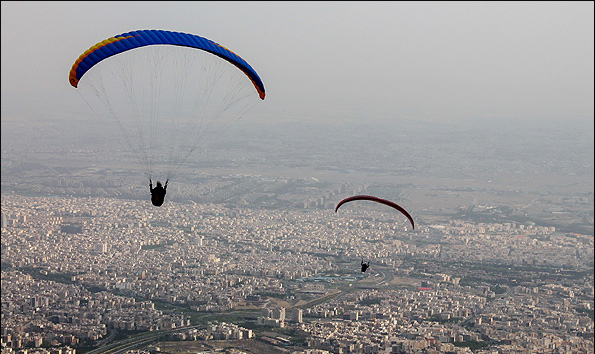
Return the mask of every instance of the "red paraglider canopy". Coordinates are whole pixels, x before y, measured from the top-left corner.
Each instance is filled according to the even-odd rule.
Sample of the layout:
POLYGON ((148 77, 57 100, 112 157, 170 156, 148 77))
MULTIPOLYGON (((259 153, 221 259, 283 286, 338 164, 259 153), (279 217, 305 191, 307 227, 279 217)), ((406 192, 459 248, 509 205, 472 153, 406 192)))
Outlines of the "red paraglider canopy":
POLYGON ((384 204, 398 210, 408 218, 412 226, 412 229, 414 229, 414 222, 410 214, 403 208, 395 203, 388 200, 368 195, 358 195, 349 197, 342 200, 337 204, 335 208, 336 213, 339 207, 345 203, 350 202, 356 200, 367 200, 376 202, 384 204))

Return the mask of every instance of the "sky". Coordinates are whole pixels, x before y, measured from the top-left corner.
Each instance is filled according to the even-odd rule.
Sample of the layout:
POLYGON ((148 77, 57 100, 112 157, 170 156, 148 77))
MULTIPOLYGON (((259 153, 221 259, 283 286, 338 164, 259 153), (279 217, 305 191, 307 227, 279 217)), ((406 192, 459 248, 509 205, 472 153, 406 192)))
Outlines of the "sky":
POLYGON ((76 116, 80 110, 80 98, 68 82, 68 73, 76 58, 92 45, 114 35, 138 29, 161 29, 192 33, 215 41, 239 54, 260 74, 267 92, 266 100, 254 109, 263 116, 281 120, 304 119, 333 122, 357 119, 410 119, 424 121, 441 121, 479 119, 552 119, 593 118, 594 100, 594 2, 586 2, 320 2, 207 2, 125 2, 51 2, 1 1, 1 86, 2 120, 37 119, 59 115, 63 117, 76 116))

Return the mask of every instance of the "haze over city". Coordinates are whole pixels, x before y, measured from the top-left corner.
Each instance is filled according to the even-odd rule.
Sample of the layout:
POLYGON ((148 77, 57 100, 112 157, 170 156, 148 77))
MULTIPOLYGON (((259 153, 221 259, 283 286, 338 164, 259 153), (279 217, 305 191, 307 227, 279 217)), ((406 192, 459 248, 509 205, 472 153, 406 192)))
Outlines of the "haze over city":
POLYGON ((594 131, 594 79, 593 2, 26 2, 2 1, 1 169, 2 207, 2 354, 95 353, 116 350, 158 353, 213 352, 234 348, 249 353, 527 353, 593 353, 594 131), (223 46, 207 69, 217 73, 202 93, 231 78, 249 93, 250 103, 238 94, 238 113, 227 109, 212 123, 194 124, 211 112, 185 116, 189 102, 202 106, 200 94, 177 97, 177 76, 198 83, 204 71, 170 74, 168 61, 157 86, 140 84, 138 96, 116 93, 110 75, 130 82, 146 72, 143 66, 185 55, 166 48, 145 61, 112 60, 123 57, 137 60, 148 47, 134 49, 97 63, 74 88, 68 74, 77 58, 95 44, 118 34, 144 29, 182 32, 206 38, 223 46), (351 202, 334 211, 339 200, 359 193, 393 200, 412 214, 415 230, 403 214, 369 202, 351 202), (242 57, 263 82, 266 98, 246 67, 219 67, 228 50, 242 57), (150 205, 149 176, 152 181, 170 179, 163 207, 150 205), (168 108, 178 98, 182 114, 178 119, 168 108), (151 119, 138 121, 128 107, 151 119), (371 261, 370 271, 359 271, 362 261, 371 261), (164 152, 178 159, 171 168, 164 152), (130 64, 140 75, 120 68, 130 64))

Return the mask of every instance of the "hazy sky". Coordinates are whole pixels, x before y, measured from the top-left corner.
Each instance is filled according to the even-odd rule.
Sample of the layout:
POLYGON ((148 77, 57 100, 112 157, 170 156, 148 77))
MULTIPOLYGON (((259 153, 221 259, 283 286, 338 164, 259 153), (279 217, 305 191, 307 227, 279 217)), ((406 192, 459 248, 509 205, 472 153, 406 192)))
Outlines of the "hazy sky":
POLYGON ((261 76, 267 91, 267 98, 256 110, 277 119, 305 117, 320 120, 375 118, 404 118, 424 120, 441 120, 463 118, 555 118, 592 117, 594 104, 594 2, 242 2, 50 2, 1 1, 2 119, 77 114, 80 97, 68 83, 68 73, 75 59, 92 45, 111 36, 137 29, 162 29, 193 33, 213 40, 231 49, 247 60, 261 76))

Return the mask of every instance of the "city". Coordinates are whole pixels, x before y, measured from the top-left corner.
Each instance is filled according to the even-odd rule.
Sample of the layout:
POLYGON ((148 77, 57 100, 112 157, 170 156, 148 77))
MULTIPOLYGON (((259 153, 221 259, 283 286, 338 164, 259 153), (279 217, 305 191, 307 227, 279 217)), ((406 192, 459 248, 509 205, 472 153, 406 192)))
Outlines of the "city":
MULTIPOLYGON (((388 142, 382 149, 372 150, 362 137, 379 132, 351 127, 326 131, 327 139, 320 139, 306 124, 290 127, 241 126, 237 135, 201 154, 201 163, 190 164, 171 185, 164 207, 152 207, 148 199, 148 186, 122 154, 113 154, 110 138, 78 150, 76 140, 52 145, 39 139, 36 144, 25 144, 23 140, 2 138, 2 353, 79 353, 104 348, 143 333, 155 333, 151 340, 131 350, 158 352, 227 352, 267 353, 494 353, 593 353, 593 164, 585 165, 585 156, 561 154, 527 161, 521 155, 504 161, 496 154, 475 163, 464 156, 455 131, 429 131, 424 135, 444 140, 445 155, 416 149, 418 143, 401 128, 404 148, 388 142), (360 194, 381 194, 398 202, 411 212, 417 225, 414 231, 404 216, 371 204, 346 205, 335 214, 334 205, 345 196, 360 194), (370 260, 370 271, 360 273, 360 260, 370 260)), ((519 145, 538 148, 541 143, 523 137, 519 145)), ((478 128, 474 139, 485 142, 476 147, 491 150, 478 128)), ((44 127, 48 140, 54 127, 44 127)))

